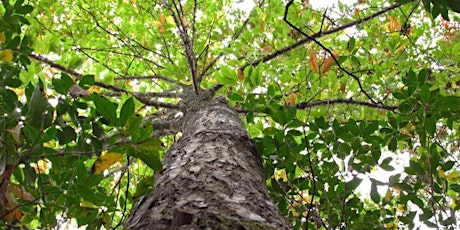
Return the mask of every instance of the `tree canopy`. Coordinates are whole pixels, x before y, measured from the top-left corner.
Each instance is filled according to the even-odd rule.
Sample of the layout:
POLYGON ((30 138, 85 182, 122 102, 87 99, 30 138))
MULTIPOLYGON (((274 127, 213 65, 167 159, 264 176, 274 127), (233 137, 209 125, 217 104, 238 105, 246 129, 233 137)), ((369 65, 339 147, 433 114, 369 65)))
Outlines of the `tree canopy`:
POLYGON ((210 0, 164 1, 139 1, 133 0, 101 1, 3 0, 1 5, 0 36, 0 225, 16 228, 61 228, 70 224, 93 229, 121 227, 135 201, 152 190, 154 181, 153 174, 162 170, 162 159, 168 148, 181 136, 171 122, 181 118, 180 107, 187 94, 197 93, 202 89, 211 89, 226 99, 239 114, 262 157, 268 189, 280 211, 296 229, 364 229, 394 229, 421 226, 453 229, 459 227, 460 177, 459 149, 460 145, 460 49, 458 1, 360 0, 347 4, 339 2, 331 8, 314 8, 309 1, 214 1, 210 0))

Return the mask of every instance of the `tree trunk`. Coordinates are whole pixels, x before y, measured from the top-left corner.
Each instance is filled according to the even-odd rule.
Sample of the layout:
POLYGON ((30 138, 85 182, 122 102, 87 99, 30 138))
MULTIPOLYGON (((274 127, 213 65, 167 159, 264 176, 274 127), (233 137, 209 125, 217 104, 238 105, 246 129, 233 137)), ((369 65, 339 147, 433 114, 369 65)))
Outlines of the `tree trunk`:
POLYGON ((152 192, 138 201, 132 210, 124 225, 126 229, 288 229, 292 228, 278 210, 268 193, 261 159, 237 114, 223 100, 196 100, 194 105, 187 105, 187 110, 184 114, 182 126, 182 138, 167 151, 163 161, 163 170, 155 175, 155 185, 152 192))

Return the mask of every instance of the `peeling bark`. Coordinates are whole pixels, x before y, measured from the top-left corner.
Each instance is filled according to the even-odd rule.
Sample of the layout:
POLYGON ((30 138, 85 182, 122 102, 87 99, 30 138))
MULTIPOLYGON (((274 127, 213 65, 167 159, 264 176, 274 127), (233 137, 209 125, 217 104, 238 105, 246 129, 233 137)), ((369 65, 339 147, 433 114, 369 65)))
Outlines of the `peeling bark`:
POLYGON ((155 187, 151 193, 136 203, 124 225, 125 229, 288 229, 292 228, 279 212, 269 196, 267 187, 265 183, 264 171, 260 157, 255 148, 238 115, 224 102, 216 100, 195 100, 195 103, 186 106, 182 128, 183 137, 169 149, 163 160, 163 170, 155 175, 155 187))

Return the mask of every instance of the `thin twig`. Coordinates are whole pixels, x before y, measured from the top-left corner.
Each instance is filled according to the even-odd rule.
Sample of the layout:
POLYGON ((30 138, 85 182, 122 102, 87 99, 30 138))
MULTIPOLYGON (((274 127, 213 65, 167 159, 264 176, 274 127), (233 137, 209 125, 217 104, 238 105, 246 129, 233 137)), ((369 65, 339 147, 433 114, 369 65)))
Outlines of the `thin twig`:
POLYGON ((325 31, 321 31, 312 35, 308 39, 308 37, 302 39, 294 43, 274 52, 252 62, 248 63, 239 68, 244 69, 250 65, 257 66, 258 64, 267 62, 296 48, 312 41, 310 38, 318 38, 331 34, 333 34, 344 30, 347 28, 355 26, 363 23, 381 15, 385 13, 401 6, 401 4, 397 4, 387 7, 382 10, 371 15, 354 21, 338 27, 325 31))
POLYGON ((187 28, 182 19, 181 16, 183 16, 183 10, 181 5, 179 1, 179 9, 174 0, 172 0, 172 4, 174 5, 174 9, 168 1, 169 0, 165 0, 164 2, 167 8, 170 12, 174 20, 180 36, 182 41, 183 47, 185 50, 185 56, 187 60, 195 94, 198 94, 198 88, 199 82, 197 82, 197 63, 195 54, 193 50, 193 43, 190 39, 187 30, 187 28))
MULTIPOLYGON (((293 28, 304 36, 318 45, 323 49, 332 57, 334 61, 337 65, 339 69, 346 73, 357 81, 358 84, 361 92, 373 103, 377 103, 367 92, 363 87, 361 81, 358 76, 357 76, 351 72, 341 66, 334 54, 333 54, 331 50, 326 47, 320 42, 315 38, 302 31, 302 30, 291 23, 287 18, 290 6, 291 6, 294 1, 295 0, 290 0, 286 6, 285 9, 285 13, 283 19, 291 28, 293 28)), ((322 31, 318 32, 322 34, 322 31)))

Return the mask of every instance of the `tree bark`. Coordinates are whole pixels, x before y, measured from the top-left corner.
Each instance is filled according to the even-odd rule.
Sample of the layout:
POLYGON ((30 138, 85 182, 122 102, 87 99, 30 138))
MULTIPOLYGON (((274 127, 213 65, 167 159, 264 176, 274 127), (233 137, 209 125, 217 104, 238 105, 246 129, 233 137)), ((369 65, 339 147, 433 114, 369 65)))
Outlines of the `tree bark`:
POLYGON ((287 221, 279 212, 268 193, 261 158, 237 114, 223 100, 195 100, 194 104, 187 105, 187 110, 184 114, 182 126, 182 138, 170 148, 163 159, 163 170, 155 175, 155 185, 153 191, 148 195, 139 200, 133 208, 124 226, 127 229, 293 229, 287 221))

